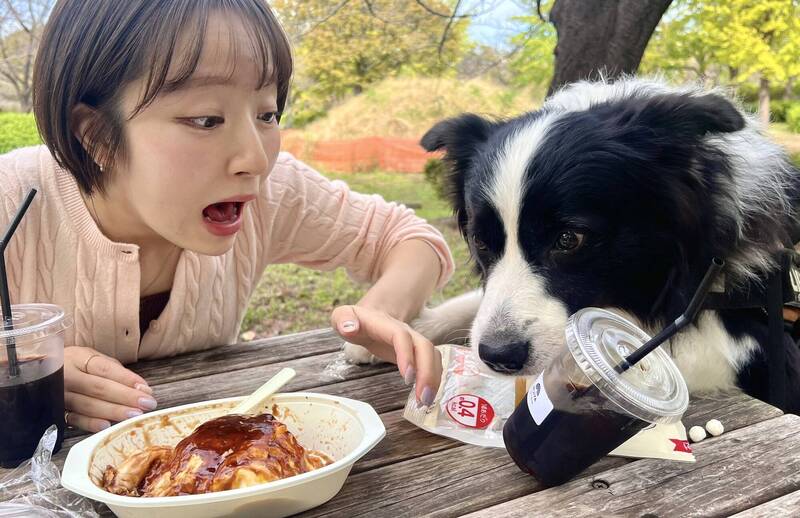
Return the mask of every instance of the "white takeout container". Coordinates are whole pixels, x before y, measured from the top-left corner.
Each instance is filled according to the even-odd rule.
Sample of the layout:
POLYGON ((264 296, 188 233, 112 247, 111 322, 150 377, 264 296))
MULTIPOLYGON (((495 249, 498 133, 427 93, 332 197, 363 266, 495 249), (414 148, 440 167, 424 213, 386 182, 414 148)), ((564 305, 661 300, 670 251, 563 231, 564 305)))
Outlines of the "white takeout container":
POLYGON ((249 487, 205 494, 146 498, 115 495, 97 486, 107 465, 119 465, 129 454, 148 446, 159 445, 174 446, 204 421, 223 415, 244 397, 240 397, 201 402, 158 411, 127 420, 83 440, 70 449, 63 470, 61 484, 73 492, 104 503, 119 517, 146 518, 241 516, 286 516, 321 505, 339 492, 354 463, 376 445, 385 435, 385 428, 374 409, 366 403, 345 398, 315 393, 288 393, 273 395, 262 408, 284 423, 304 448, 323 452, 335 461, 319 469, 284 479, 249 487))

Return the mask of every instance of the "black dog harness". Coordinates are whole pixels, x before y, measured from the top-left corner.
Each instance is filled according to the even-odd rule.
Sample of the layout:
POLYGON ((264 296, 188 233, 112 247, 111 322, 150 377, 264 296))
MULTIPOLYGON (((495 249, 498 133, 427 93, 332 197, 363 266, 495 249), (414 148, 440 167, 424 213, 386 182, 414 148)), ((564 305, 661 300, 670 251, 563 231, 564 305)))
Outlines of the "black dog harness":
POLYGON ((764 278, 734 289, 726 285, 724 292, 710 292, 706 297, 703 309, 714 310, 760 309, 764 314, 768 327, 767 354, 769 378, 769 394, 771 402, 776 406, 784 407, 786 403, 787 376, 786 371, 786 354, 783 341, 785 332, 790 334, 796 344, 800 339, 800 256, 793 248, 784 248, 775 255, 775 260, 779 267, 771 272, 764 278))

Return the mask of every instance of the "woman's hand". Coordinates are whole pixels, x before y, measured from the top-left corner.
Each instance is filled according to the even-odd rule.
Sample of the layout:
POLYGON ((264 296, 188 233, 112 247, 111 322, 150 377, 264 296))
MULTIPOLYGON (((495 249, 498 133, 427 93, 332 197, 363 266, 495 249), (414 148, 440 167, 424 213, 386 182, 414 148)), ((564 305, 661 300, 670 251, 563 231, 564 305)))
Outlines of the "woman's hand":
POLYGON ((127 369, 117 360, 90 348, 73 346, 64 349, 65 406, 67 424, 92 432, 96 432, 109 427, 112 422, 116 422, 140 415, 145 411, 156 409, 156 402, 152 395, 152 390, 142 377, 127 369))
POLYGON ((429 406, 433 403, 440 383, 442 373, 441 356, 431 342, 404 322, 393 317, 385 312, 366 307, 349 305, 337 307, 333 312, 331 318, 332 326, 342 338, 349 342, 363 346, 376 356, 386 361, 396 363, 407 385, 416 381, 416 397, 418 404, 429 406))

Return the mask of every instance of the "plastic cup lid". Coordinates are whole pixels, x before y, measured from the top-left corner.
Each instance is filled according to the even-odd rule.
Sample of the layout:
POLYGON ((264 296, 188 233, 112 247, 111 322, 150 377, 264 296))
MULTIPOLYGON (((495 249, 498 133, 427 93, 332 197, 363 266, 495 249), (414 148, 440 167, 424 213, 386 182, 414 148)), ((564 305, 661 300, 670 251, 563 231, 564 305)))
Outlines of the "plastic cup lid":
POLYGON ((6 338, 18 339, 23 338, 27 341, 36 341, 61 332, 69 326, 71 322, 61 307, 51 304, 18 304, 11 307, 13 329, 5 330, 4 319, 0 319, 0 345, 4 344, 6 338))
POLYGON ((587 308, 577 312, 569 318, 566 330, 567 345, 575 360, 587 376, 607 398, 632 415, 650 423, 671 423, 679 421, 688 406, 688 389, 679 370, 666 352, 659 347, 621 375, 614 369, 625 357, 649 340, 650 336, 628 320, 612 312, 597 308, 587 308))

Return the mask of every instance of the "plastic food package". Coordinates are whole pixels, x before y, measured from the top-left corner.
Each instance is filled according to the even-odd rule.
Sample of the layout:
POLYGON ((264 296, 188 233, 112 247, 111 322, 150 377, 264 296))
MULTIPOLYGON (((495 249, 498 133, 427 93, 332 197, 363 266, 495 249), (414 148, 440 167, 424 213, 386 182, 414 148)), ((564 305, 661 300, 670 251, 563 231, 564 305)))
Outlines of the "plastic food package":
POLYGON ((43 518, 77 518, 98 516, 89 500, 60 487, 60 475, 58 469, 51 459, 57 436, 57 429, 54 424, 46 430, 39 443, 32 458, 11 471, 0 479, 0 497, 6 498, 12 495, 18 495, 5 502, 0 503, 0 516, 8 517, 43 518))
MULTIPOLYGON (((524 398, 532 378, 504 376, 494 376, 481 371, 469 347, 443 345, 438 347, 442 357, 443 375, 434 403, 429 407, 417 407, 414 389, 410 393, 404 411, 404 417, 413 424, 429 432, 478 446, 504 448, 502 433, 504 424, 519 402, 524 398)), ((671 425, 650 425, 613 451, 609 455, 637 458, 656 458, 689 462, 695 462, 683 423, 679 422, 671 425)))

